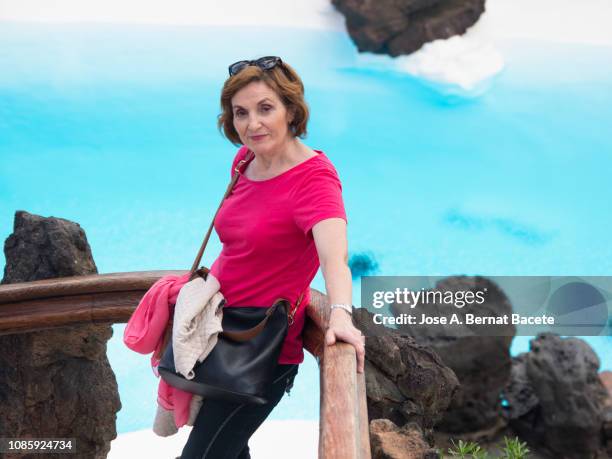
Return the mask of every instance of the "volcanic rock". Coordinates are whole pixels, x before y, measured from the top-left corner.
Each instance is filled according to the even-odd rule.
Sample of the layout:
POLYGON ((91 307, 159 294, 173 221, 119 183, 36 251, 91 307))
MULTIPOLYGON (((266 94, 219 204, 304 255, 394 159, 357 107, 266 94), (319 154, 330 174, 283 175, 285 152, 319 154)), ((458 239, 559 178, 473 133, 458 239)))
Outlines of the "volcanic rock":
POLYGON ((372 314, 364 309, 355 309, 354 316, 356 326, 366 334, 366 354, 365 371, 368 414, 370 420, 384 418, 401 427, 413 421, 422 429, 427 440, 431 440, 433 427, 440 419, 447 408, 458 385, 457 378, 451 369, 447 367, 432 349, 417 343, 412 338, 399 335, 395 330, 389 330, 384 336, 372 336, 372 314))
MULTIPOLYGON (((473 326, 450 325, 445 328, 435 325, 403 325, 398 328, 401 334, 411 336, 419 343, 427 346, 435 351, 440 357, 443 363, 452 369, 460 382, 460 386, 453 398, 450 407, 436 428, 445 432, 454 433, 474 432, 497 426, 503 417, 500 394, 509 381, 511 368, 510 347, 516 328, 511 324, 492 326, 477 325, 473 326)), ((485 301, 480 304, 475 302, 469 306, 436 302, 424 304, 418 304, 412 309, 406 304, 393 304, 392 308, 395 315, 412 311, 427 311, 428 316, 450 317, 454 314, 458 316, 461 322, 466 323, 465 317, 468 313, 478 316, 501 317, 512 314, 512 306, 503 291, 492 281, 483 277, 456 276, 443 279, 431 291, 471 293, 486 292, 485 301)))
MULTIPOLYGON (((106 457, 110 449, 110 443, 117 435, 115 424, 117 411, 121 408, 116 380, 106 355, 106 344, 112 335, 111 324, 84 324, 46 330, 0 336, 0 431, 3 437, 20 438, 74 438, 76 442, 76 457, 101 459, 106 457)), ((6 268, 2 283, 6 284, 58 277, 96 274, 97 270, 84 231, 78 224, 59 218, 47 218, 20 211, 15 216, 14 231, 5 242, 6 268)), ((45 454, 46 458, 65 457, 65 454, 45 454)), ((6 455, 7 458, 40 456, 34 455, 6 455)))
POLYGON ((332 0, 332 4, 344 15, 349 34, 360 52, 369 52, 387 54, 394 56, 411 53, 419 49, 423 44, 438 39, 445 39, 455 35, 462 34, 477 21, 485 9, 485 0, 332 0))
POLYGON ((606 457, 604 450, 606 441, 604 437, 610 412, 606 407, 608 393, 598 374, 599 360, 597 356, 587 343, 577 338, 562 338, 552 333, 543 333, 531 341, 530 351, 515 359, 512 365, 520 367, 512 372, 513 377, 507 397, 509 407, 510 425, 523 438, 535 445, 540 445, 557 457, 576 459, 599 457, 606 457), (518 387, 526 397, 515 397, 518 387), (514 379, 517 375, 521 376, 519 381, 514 379), (515 402, 518 408, 512 407, 515 402), (526 398, 528 403, 522 403, 526 398))

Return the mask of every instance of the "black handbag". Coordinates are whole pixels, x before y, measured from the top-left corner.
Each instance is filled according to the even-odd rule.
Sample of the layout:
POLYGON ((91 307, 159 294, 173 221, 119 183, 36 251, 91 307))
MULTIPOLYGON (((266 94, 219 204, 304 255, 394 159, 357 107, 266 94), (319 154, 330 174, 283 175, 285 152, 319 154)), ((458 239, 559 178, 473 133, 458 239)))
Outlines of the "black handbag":
MULTIPOLYGON (((204 360, 194 366, 194 377, 188 380, 175 371, 174 357, 171 339, 168 339, 168 330, 172 330, 171 321, 166 330, 166 341, 168 342, 159 364, 158 371, 161 378, 173 387, 211 399, 225 400, 237 403, 265 404, 282 345, 302 297, 296 303, 294 309, 290 312, 290 302, 285 299, 278 299, 271 307, 228 307, 223 309, 222 331, 218 336, 217 344, 204 360)), ((191 269, 191 279, 198 275, 206 279, 209 270, 204 267, 197 269, 214 225, 214 220, 223 202, 231 192, 240 175, 240 168, 255 156, 250 150, 248 156, 237 164, 231 181, 223 197, 191 269)))

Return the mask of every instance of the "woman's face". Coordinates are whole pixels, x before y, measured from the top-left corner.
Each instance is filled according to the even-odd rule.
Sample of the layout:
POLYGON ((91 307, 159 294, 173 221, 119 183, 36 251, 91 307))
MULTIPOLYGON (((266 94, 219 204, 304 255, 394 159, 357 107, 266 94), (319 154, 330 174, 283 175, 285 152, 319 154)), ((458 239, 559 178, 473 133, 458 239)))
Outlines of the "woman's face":
POLYGON ((257 154, 276 154, 284 149, 293 136, 288 126, 292 120, 292 115, 286 108, 274 90, 261 81, 256 81, 249 84, 236 93, 232 99, 233 125, 240 137, 242 143, 257 154))

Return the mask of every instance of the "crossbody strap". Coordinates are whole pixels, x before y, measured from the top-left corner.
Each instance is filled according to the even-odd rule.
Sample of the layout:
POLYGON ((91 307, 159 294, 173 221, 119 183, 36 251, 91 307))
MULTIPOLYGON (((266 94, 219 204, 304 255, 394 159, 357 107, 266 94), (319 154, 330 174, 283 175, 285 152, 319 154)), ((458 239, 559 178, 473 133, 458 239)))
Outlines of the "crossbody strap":
POLYGON ((269 319, 279 305, 285 308, 288 314, 288 300, 280 299, 274 302, 273 307, 268 308, 264 318, 255 326, 249 329, 241 331, 232 331, 224 330, 221 332, 225 337, 238 342, 245 342, 250 340, 259 335, 264 329, 269 319))
POLYGON ((190 281, 197 275, 198 266, 203 256, 204 251, 206 247, 214 227, 214 223, 218 213, 221 208, 224 201, 231 193, 231 192, 238 180, 241 172, 241 168, 245 167, 255 156, 253 151, 249 150, 245 158, 239 161, 234 169, 233 176, 213 217, 209 227, 205 235, 204 240, 194 261, 190 270, 190 281))
MULTIPOLYGON (((204 267, 198 268, 204 252, 213 230, 216 217, 223 204, 224 200, 230 195, 239 178, 240 174, 255 156, 253 151, 249 150, 245 158, 239 161, 234 169, 232 178, 214 215, 210 225, 205 235, 204 240, 190 270, 190 280, 193 280, 198 275, 205 278, 208 273, 208 269, 204 267)), ((270 308, 264 319, 256 326, 251 329, 240 332, 223 332, 227 337, 236 341, 245 341, 251 339, 262 331, 266 324, 274 308, 270 308)), ((291 304, 287 301, 282 299, 277 300, 274 304, 279 303, 284 304, 288 315, 289 325, 293 324, 295 314, 303 298, 303 292, 298 299, 292 311, 286 306, 291 304)))
MULTIPOLYGON (((204 240, 194 261, 190 270, 190 281, 199 276, 205 279, 209 271, 206 267, 202 267, 199 269, 197 268, 202 258, 205 249, 211 234, 214 227, 214 222, 221 207, 225 199, 229 196, 237 181, 240 175, 241 169, 253 159, 255 155, 250 149, 245 157, 245 158, 239 161, 234 169, 234 173, 217 209, 213 217, 210 225, 205 235, 204 240)), ((154 354, 157 359, 161 359, 161 357, 166 348, 172 334, 173 322, 173 318, 171 317, 168 322, 162 340, 162 344, 158 351, 154 354)))
POLYGON ((294 324, 294 317, 303 299, 303 294, 301 294, 298 299, 292 311, 290 311, 290 302, 285 299, 280 298, 275 301, 272 307, 268 308, 264 318, 255 326, 250 329, 239 331, 224 331, 222 332, 224 336, 234 341, 243 342, 250 340, 259 335, 263 330, 271 316, 277 307, 281 306, 284 307, 287 314, 289 327, 294 324))

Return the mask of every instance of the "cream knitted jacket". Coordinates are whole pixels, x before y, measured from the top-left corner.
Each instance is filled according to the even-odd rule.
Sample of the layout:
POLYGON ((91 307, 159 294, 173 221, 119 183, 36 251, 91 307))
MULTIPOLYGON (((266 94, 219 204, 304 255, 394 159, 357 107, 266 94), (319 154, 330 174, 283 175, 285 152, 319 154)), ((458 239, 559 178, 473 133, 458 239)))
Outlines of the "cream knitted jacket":
MULTIPOLYGON (((174 311, 172 338, 173 351, 176 371, 181 374, 188 380, 194 377, 193 367, 207 357, 217 343, 218 333, 222 331, 222 307, 225 300, 219 291, 220 285, 217 279, 209 273, 205 282, 200 276, 186 283, 181 289, 178 295, 174 311)), ((164 408, 158 404, 153 426, 153 430, 157 435, 165 437, 175 434, 178 430, 175 423, 173 411, 164 408)), ((189 418, 187 425, 192 426, 203 403, 203 397, 194 394, 189 407, 189 418)))

